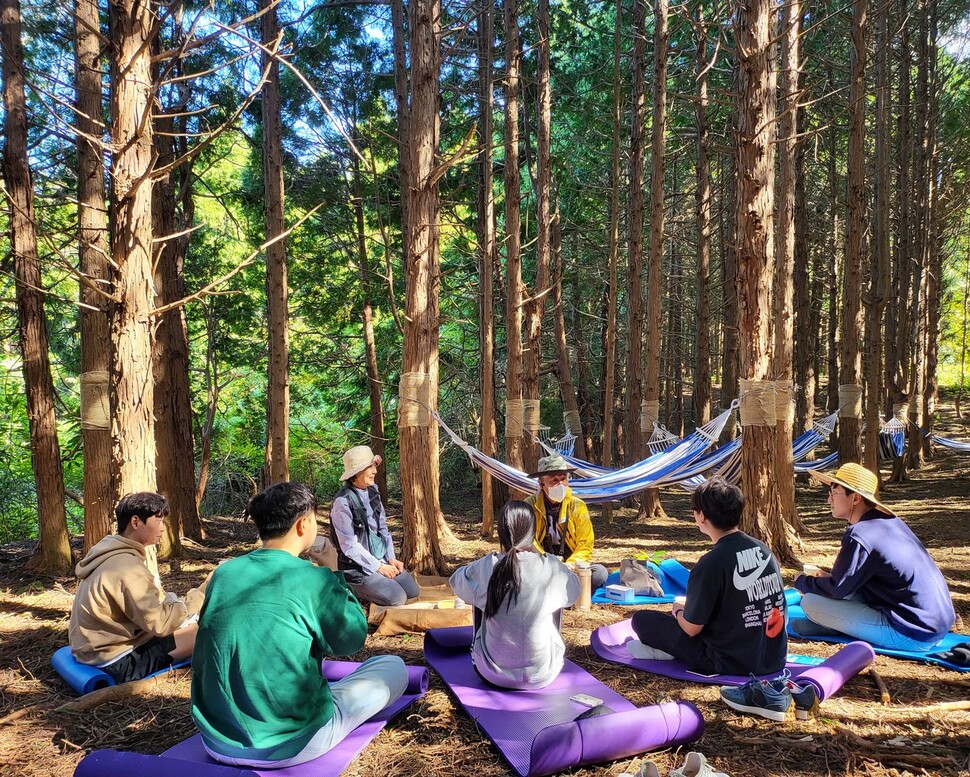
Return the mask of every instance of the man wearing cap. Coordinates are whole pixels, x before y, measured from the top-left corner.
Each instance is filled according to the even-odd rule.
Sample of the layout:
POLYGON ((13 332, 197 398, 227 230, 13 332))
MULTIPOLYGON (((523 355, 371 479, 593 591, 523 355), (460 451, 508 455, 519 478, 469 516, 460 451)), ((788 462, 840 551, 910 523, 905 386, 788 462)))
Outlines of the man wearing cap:
POLYGON ((817 471, 810 472, 815 479, 829 485, 828 502, 833 516, 848 522, 831 573, 820 572, 816 577, 798 575, 794 584, 804 595, 801 604, 807 619, 793 619, 790 625, 793 632, 806 637, 839 633, 886 648, 921 651, 931 649, 946 635, 956 619, 950 595, 942 574, 926 549, 908 526, 877 499, 878 477, 857 463, 843 464, 833 477, 817 471))
POLYGON ((344 471, 340 479, 346 483, 336 496, 331 511, 331 539, 338 552, 338 566, 356 596, 378 605, 397 606, 419 595, 419 587, 411 575, 396 558, 393 542, 386 521, 386 514, 375 481, 378 467, 382 462, 381 457, 374 454, 369 446, 357 446, 347 451, 343 457, 344 471))
POLYGON ((526 500, 534 509, 536 516, 536 546, 545 552, 560 556, 572 570, 577 566, 589 566, 591 570, 591 587, 593 591, 605 584, 609 572, 602 564, 591 564, 594 540, 594 535, 588 508, 582 500, 574 496, 567 484, 571 470, 562 455, 554 454, 539 459, 537 471, 529 475, 539 480, 540 491, 526 500))

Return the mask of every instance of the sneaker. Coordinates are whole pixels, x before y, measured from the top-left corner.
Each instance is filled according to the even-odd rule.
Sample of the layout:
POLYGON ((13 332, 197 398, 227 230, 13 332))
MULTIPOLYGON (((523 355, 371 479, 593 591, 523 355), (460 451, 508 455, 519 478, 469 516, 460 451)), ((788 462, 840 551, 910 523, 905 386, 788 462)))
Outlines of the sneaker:
POLYGON ((667 661, 674 660, 674 656, 666 652, 645 644, 636 639, 631 639, 626 644, 626 648, 631 655, 636 658, 650 660, 660 660, 667 661))
POLYGON ((778 690, 767 681, 762 681, 752 675, 750 681, 740 687, 730 686, 721 686, 720 691, 721 699, 730 707, 739 711, 760 716, 776 722, 784 722, 793 706, 793 701, 791 693, 786 686, 778 690))
POLYGON ((790 672, 786 669, 782 674, 770 681, 770 685, 780 691, 786 687, 792 697, 795 711, 795 717, 800 720, 808 720, 817 714, 819 703, 815 687, 809 683, 799 685, 791 679, 790 672))
POLYGON ((673 769, 669 773, 668 777, 729 777, 726 773, 717 771, 708 763, 705 756, 701 753, 692 751, 687 754, 686 759, 682 767, 673 769))

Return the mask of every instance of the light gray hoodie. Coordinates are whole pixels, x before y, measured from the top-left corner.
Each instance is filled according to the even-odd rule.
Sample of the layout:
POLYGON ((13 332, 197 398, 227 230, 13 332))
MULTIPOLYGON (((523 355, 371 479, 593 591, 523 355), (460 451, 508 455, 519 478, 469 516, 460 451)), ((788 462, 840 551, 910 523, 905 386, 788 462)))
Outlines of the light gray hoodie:
MULTIPOLYGON (((476 632, 472 650, 472 659, 478 672, 491 683, 502 687, 524 689, 542 688, 552 682, 562 670, 565 650, 557 617, 559 611, 575 602, 580 592, 580 581, 557 556, 521 550, 518 554, 521 588, 517 601, 508 609, 505 602, 493 617, 482 621, 476 632)), ((455 571, 449 582, 456 595, 484 612, 489 580, 502 555, 493 553, 455 571)))

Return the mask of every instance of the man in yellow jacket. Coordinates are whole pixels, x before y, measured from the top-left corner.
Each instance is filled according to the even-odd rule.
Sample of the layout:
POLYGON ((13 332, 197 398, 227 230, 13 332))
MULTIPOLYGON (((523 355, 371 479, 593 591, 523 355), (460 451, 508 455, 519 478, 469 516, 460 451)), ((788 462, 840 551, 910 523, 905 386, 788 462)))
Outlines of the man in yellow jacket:
POLYGON ((157 493, 141 492, 123 496, 115 510, 118 533, 106 537, 93 547, 75 569, 79 582, 70 618, 69 639, 73 654, 80 663, 99 667, 120 683, 143 678, 192 656, 197 629, 196 623, 186 621, 199 612, 204 599, 204 588, 190 590, 184 599, 164 591, 158 574, 156 544, 162 536, 169 507, 168 499, 157 493))
POLYGON ((588 508, 582 500, 574 496, 568 485, 569 475, 572 470, 561 455, 554 454, 539 459, 537 471, 529 475, 539 480, 540 491, 526 500, 534 509, 536 516, 536 546, 545 552, 557 555, 573 570, 578 565, 588 565, 591 570, 591 585, 593 592, 605 584, 608 574, 604 565, 592 563, 594 535, 588 508))

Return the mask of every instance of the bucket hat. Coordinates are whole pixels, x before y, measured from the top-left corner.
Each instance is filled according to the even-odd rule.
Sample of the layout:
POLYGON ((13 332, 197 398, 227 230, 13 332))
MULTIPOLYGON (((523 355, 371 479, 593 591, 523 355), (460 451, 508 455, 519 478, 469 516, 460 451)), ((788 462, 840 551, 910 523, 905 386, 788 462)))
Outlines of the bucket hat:
POLYGON ((374 454, 370 447, 365 445, 353 447, 343 454, 343 461, 344 471, 340 478, 341 481, 345 481, 351 478, 368 467, 373 463, 379 465, 382 461, 381 457, 374 454))
POLYGON ((529 477, 535 478, 541 475, 566 472, 565 473, 573 474, 576 470, 568 465, 563 456, 557 454, 553 454, 539 459, 536 472, 529 473, 529 477))
POLYGON ((832 476, 816 470, 809 470, 810 476, 821 483, 842 485, 846 489, 859 494, 868 500, 874 503, 876 508, 884 513, 894 515, 893 511, 878 500, 876 493, 878 486, 878 477, 872 472, 857 463, 848 463, 841 466, 832 476))

